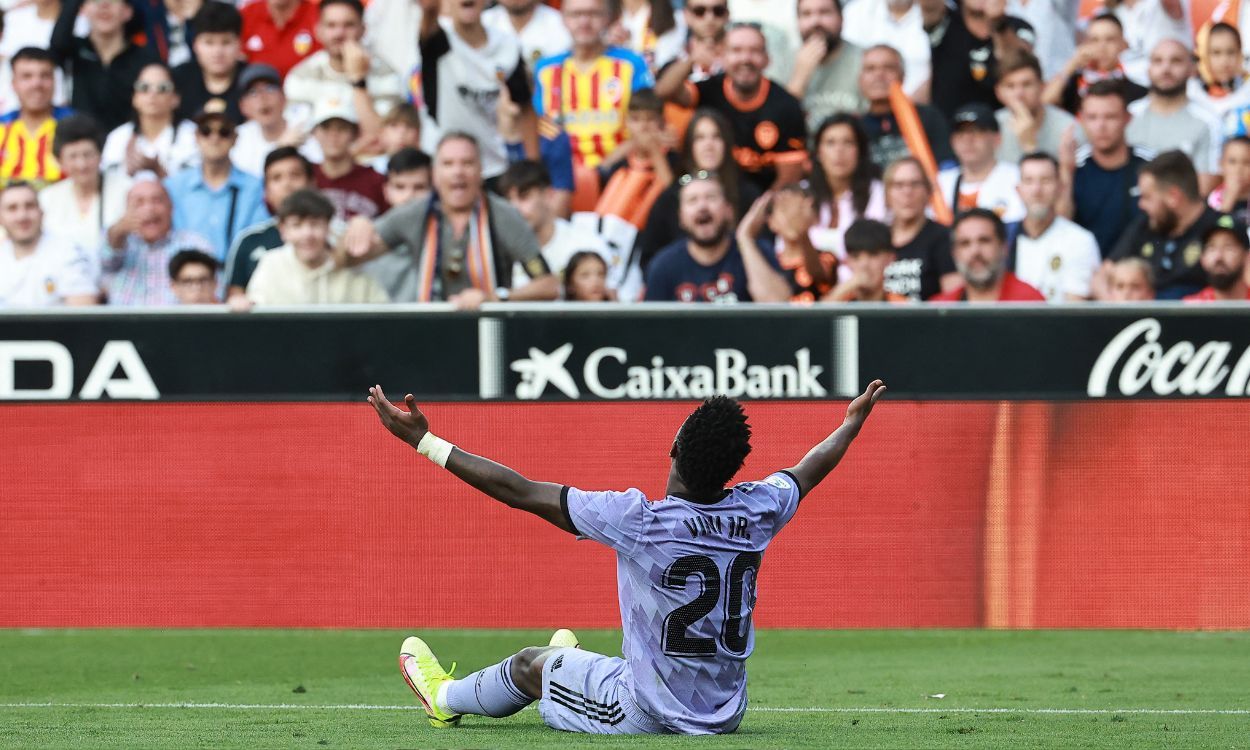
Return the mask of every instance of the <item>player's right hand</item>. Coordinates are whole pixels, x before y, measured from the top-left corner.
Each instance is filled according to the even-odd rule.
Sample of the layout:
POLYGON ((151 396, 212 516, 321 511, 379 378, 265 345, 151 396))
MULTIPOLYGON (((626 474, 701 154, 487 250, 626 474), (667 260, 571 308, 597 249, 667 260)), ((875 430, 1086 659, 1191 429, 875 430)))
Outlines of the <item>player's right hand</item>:
POLYGON ((373 405, 382 424, 394 435, 415 448, 425 434, 429 432, 429 424, 427 419, 417 406, 413 395, 409 393, 404 399, 409 411, 406 412, 394 406, 386 397, 380 385, 375 385, 368 390, 370 394, 367 400, 373 405))

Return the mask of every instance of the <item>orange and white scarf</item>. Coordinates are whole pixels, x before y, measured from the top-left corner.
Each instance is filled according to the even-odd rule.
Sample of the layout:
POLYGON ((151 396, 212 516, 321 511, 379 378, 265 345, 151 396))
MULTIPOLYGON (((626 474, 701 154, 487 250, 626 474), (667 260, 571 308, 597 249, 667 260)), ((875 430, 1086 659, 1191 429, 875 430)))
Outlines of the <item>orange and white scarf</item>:
MULTIPOLYGON (((473 209, 468 229, 468 239, 464 268, 471 286, 493 297, 497 284, 494 251, 486 198, 482 198, 473 209)), ((444 253, 441 241, 443 216, 436 195, 432 195, 425 221, 425 237, 418 275, 419 284, 418 302, 435 301, 435 284, 441 284, 443 273, 444 253)))

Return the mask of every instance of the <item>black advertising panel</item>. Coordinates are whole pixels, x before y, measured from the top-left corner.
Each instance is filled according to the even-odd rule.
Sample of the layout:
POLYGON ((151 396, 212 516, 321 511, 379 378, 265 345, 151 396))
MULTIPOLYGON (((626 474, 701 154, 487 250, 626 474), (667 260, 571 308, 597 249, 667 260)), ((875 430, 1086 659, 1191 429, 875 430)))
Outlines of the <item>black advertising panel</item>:
POLYGON ((363 399, 369 386, 377 382, 444 400, 467 400, 477 398, 476 318, 470 315, 443 314, 436 316, 348 314, 260 314, 94 315, 0 316, 0 400, 90 400, 105 399, 193 401, 347 401, 363 399))
POLYGON ((892 398, 944 400, 1011 399, 1070 400, 1116 398, 1243 398, 1250 390, 1250 306, 894 306, 588 306, 512 304, 470 313, 413 306, 355 311, 249 313, 66 313, 0 316, 0 400, 357 401, 374 382, 428 401, 563 401, 696 400, 718 393, 746 399, 795 400, 843 399, 856 395, 872 377, 888 382, 892 398))
POLYGON ((1250 308, 1205 309, 1175 305, 1121 310, 1114 307, 1035 308, 1028 310, 986 310, 952 309, 933 315, 888 315, 859 317, 860 376, 886 378, 894 397, 929 399, 1033 399, 1245 397, 1250 373, 1250 308))

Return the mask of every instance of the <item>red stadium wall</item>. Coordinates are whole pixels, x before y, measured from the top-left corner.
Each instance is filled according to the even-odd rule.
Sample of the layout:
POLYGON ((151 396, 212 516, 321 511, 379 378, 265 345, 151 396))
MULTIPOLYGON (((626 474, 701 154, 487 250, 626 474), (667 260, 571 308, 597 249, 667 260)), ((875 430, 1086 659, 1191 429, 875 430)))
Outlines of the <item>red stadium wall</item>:
MULTIPOLYGON (((99 626, 604 627, 618 625, 613 554, 473 493, 386 434, 363 403, 0 406, 5 448, 0 454, 0 626, 99 626)), ((1250 627, 1250 494, 1244 482, 1250 405, 1241 401, 1036 404, 894 402, 882 407, 835 475, 811 496, 765 557, 756 623, 766 627, 1250 627)), ((426 410, 438 434, 539 478, 589 487, 663 490, 669 443, 689 404, 434 404, 426 410)), ((842 407, 792 403, 750 403, 757 444, 742 477, 757 477, 794 462, 840 420, 842 407)))

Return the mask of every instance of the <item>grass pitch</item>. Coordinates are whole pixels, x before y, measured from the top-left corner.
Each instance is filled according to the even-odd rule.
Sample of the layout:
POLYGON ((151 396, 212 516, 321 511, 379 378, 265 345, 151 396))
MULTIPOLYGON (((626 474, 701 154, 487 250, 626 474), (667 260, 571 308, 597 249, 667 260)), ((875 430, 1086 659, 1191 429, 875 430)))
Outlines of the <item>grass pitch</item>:
MULTIPOLYGON (((1144 748, 1250 747, 1250 633, 910 631, 760 631, 749 667, 751 707, 738 734, 710 738, 653 737, 631 738, 583 737, 545 729, 534 709, 502 721, 467 716, 458 730, 431 729, 397 671, 396 655, 404 633, 387 631, 166 630, 0 630, 0 748, 201 748, 652 747, 925 747, 992 748, 1073 747, 1144 748)), ((461 675, 499 660, 524 645, 546 643, 548 631, 427 631, 422 633, 447 665, 456 659, 461 675)), ((584 647, 604 653, 619 653, 619 632, 582 631, 584 647)))

